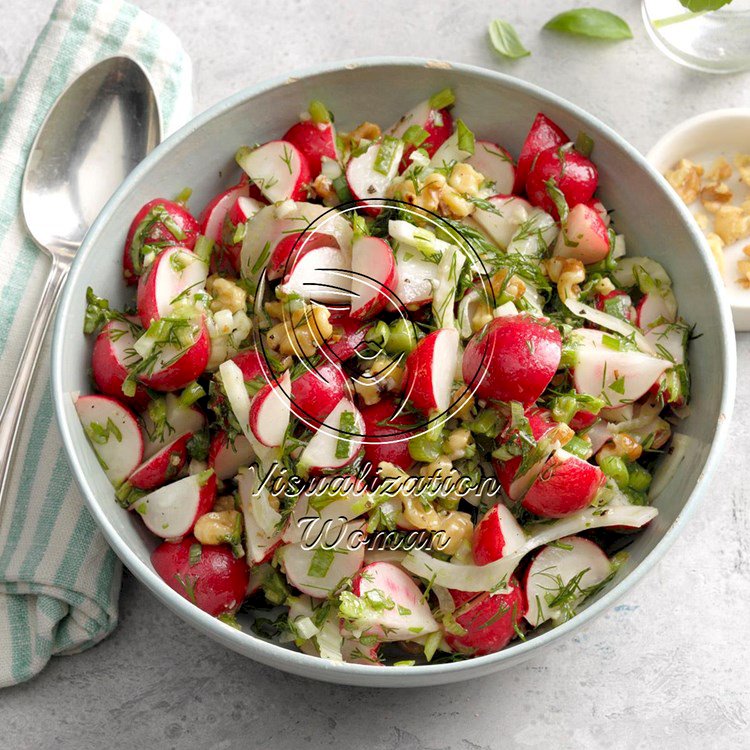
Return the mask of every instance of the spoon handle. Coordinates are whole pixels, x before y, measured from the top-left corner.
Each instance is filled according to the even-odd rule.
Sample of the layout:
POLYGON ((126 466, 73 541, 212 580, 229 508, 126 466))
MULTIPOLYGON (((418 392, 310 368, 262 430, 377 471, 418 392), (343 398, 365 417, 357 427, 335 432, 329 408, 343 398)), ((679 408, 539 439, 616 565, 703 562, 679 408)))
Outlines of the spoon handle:
POLYGON ((68 273, 70 263, 57 259, 53 259, 45 287, 15 374, 0 416, 0 514, 2 513, 3 503, 9 481, 15 443, 18 434, 26 400, 44 338, 62 287, 68 273))

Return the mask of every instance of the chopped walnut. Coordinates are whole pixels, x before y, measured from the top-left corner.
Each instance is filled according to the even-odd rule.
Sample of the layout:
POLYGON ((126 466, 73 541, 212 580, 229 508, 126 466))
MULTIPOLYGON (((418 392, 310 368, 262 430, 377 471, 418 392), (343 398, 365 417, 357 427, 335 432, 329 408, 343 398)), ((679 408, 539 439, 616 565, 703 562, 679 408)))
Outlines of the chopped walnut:
POLYGON ((313 356, 321 344, 331 338, 333 330, 330 320, 330 310, 320 305, 313 304, 295 309, 290 313, 290 318, 282 321, 270 329, 267 334, 268 346, 284 356, 294 354, 301 358, 313 356))
POLYGON ((730 188, 724 183, 708 183, 700 190, 700 199, 705 208, 712 213, 716 213, 721 206, 731 201, 733 194, 730 188))
POLYGON ((333 187, 331 179, 323 174, 319 174, 312 183, 311 186, 314 196, 321 199, 328 205, 335 205, 338 201, 338 195, 333 187))
POLYGON ((750 186, 750 154, 736 154, 734 160, 735 165, 739 171, 741 180, 747 185, 750 186))
POLYGON ((241 310, 244 311, 246 307, 247 295, 246 291, 243 289, 231 279, 219 276, 215 274, 206 279, 206 291, 214 298, 210 304, 210 308, 212 312, 218 312, 221 310, 228 310, 233 314, 241 310))
POLYGON ((668 181, 686 204, 690 204, 696 200, 701 189, 701 178, 704 171, 702 166, 687 159, 681 159, 673 170, 668 171, 665 176, 668 181))
POLYGON ((748 235, 750 228, 750 216, 746 215, 741 207, 732 205, 724 205, 715 213, 715 231, 721 238, 726 245, 730 245, 737 241, 741 238, 748 235))
POLYGON ((506 269, 501 269, 491 277, 490 282, 494 295, 498 297, 503 293, 509 296, 514 300, 519 300, 526 293, 526 283, 519 277, 514 275, 505 283, 508 272, 506 269))
POLYGON ((702 231, 706 232, 709 226, 709 218, 705 213, 697 212, 693 214, 695 220, 699 227, 702 231))
POLYGON ((475 170, 471 165, 463 163, 458 163, 453 166, 451 173, 448 179, 448 185, 460 193, 467 195, 476 196, 485 179, 483 175, 475 170))
POLYGON ((344 140, 354 147, 358 146, 363 141, 373 141, 380 137, 381 133, 380 127, 376 124, 365 121, 352 131, 344 136, 344 140))
POLYGON ((732 176, 733 169, 725 157, 719 156, 713 163, 709 171, 706 175, 706 179, 712 182, 722 182, 728 179, 732 176))
POLYGON ((725 268, 725 262, 723 249, 724 243, 722 239, 717 234, 712 232, 706 236, 709 247, 722 275, 724 274, 725 268))

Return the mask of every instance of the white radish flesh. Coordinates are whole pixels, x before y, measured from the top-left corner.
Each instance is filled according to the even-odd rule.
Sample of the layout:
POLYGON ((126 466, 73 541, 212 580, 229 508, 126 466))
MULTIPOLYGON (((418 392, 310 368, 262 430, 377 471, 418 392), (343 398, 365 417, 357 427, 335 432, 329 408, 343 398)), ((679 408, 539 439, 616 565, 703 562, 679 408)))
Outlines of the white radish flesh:
POLYGON ((251 150, 243 150, 238 156, 238 162, 252 182, 256 184, 265 198, 272 203, 297 198, 301 190, 302 185, 309 177, 309 170, 306 162, 300 151, 291 143, 279 140, 269 142, 251 150))
POLYGON ((270 448, 282 446, 291 416, 291 406, 289 398, 291 391, 291 383, 290 374, 288 369, 280 379, 278 383, 268 384, 261 389, 251 401, 249 419, 252 432, 256 439, 263 445, 270 448))
POLYGON ((377 237, 362 236, 354 240, 352 247, 352 268, 351 289, 352 293, 351 316, 357 318, 367 318, 382 310, 389 298, 391 291, 397 285, 397 271, 393 252, 386 241, 377 237))
POLYGON ((298 465, 306 470, 337 469, 346 466, 354 459, 360 450, 365 430, 364 420, 352 402, 344 397, 326 418, 322 427, 313 436, 301 454, 298 465))
POLYGON ((485 179, 493 183, 492 187, 494 194, 511 194, 515 178, 515 171, 512 159, 506 150, 491 141, 476 140, 474 154, 465 161, 478 172, 483 175, 485 179))
MULTIPOLYGON (((399 142, 394 148, 391 160, 384 173, 376 169, 381 146, 380 141, 370 145, 364 153, 351 159, 346 167, 346 176, 348 184, 353 196, 358 200, 379 199, 385 198, 387 188, 397 174, 403 151, 403 142, 399 142)), ((380 209, 379 205, 374 207, 380 209)))
POLYGON ((238 494, 244 521, 246 547, 249 560, 255 564, 261 564, 267 560, 281 541, 283 530, 279 528, 282 519, 280 514, 271 507, 265 489, 259 489, 259 482, 257 472, 253 466, 248 469, 241 470, 238 476, 238 494))
POLYGON ((298 258, 291 271, 285 278, 279 290, 285 295, 296 295, 323 304, 349 304, 352 295, 351 263, 349 255, 338 248, 330 247, 320 247, 303 254, 298 258))
POLYGON ((166 393, 165 398, 165 423, 162 434, 156 434, 156 428, 147 411, 142 415, 144 446, 144 459, 148 459, 174 440, 188 433, 195 433, 201 431, 204 427, 206 422, 204 413, 195 406, 184 406, 177 395, 173 393, 166 393))

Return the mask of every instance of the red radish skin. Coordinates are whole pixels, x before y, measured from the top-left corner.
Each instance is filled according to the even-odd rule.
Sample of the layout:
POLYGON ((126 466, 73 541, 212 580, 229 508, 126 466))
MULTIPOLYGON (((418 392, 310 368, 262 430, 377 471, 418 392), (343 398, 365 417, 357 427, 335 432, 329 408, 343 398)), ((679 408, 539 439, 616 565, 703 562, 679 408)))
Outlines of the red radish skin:
POLYGON ((563 130, 542 113, 538 113, 523 144, 517 164, 513 192, 520 195, 525 190, 527 177, 535 157, 545 150, 561 146, 570 140, 563 130))
POLYGON ((272 280, 280 278, 291 271, 295 264, 299 262, 308 252, 321 248, 333 248, 340 250, 339 242, 331 235, 322 232, 312 231, 286 234, 278 243, 271 254, 266 269, 266 276, 272 280))
POLYGON ((166 539, 179 539, 191 533, 198 518, 211 511, 215 501, 217 481, 215 473, 210 469, 205 475, 190 475, 173 483, 162 486, 139 499, 130 508, 138 513, 149 530, 157 536, 166 539))
POLYGON ((244 559, 235 559, 228 546, 200 545, 194 537, 190 536, 177 543, 164 542, 151 553, 151 562, 156 572, 172 589, 210 615, 233 614, 238 610, 244 600, 248 587, 249 569, 244 559), (194 554, 194 562, 191 566, 191 549, 200 549, 200 556, 194 554))
POLYGON ((242 372, 244 380, 249 382, 261 378, 268 380, 270 373, 268 365, 261 354, 256 349, 247 349, 238 353, 232 359, 242 372))
POLYGON ((336 161, 337 157, 335 128, 331 122, 317 123, 311 120, 294 124, 284 135, 282 140, 292 143, 305 157, 309 166, 310 174, 310 179, 314 179, 321 173, 321 162, 323 157, 336 161))
POLYGON ((594 307, 599 310, 618 316, 632 323, 636 323, 636 312, 632 305, 631 297, 624 291, 616 289, 606 294, 597 294, 594 298, 594 307), (616 307, 616 311, 611 309, 614 304, 616 307))
POLYGON ((323 305, 349 303, 351 296, 350 256, 336 245, 323 245, 298 253, 292 260, 290 269, 284 277, 280 290, 286 295, 295 294, 303 298, 312 300, 323 305))
POLYGON ((348 316, 336 318, 334 325, 334 333, 340 336, 335 342, 325 345, 331 357, 341 362, 347 361, 356 355, 358 351, 366 346, 365 337, 371 326, 348 316))
POLYGON ((75 402, 75 408, 85 432, 110 482, 117 488, 130 475, 143 460, 144 443, 140 428, 135 414, 126 406, 110 396, 98 395, 78 396, 75 402))
POLYGON ((432 332, 422 339, 407 357, 405 369, 403 391, 414 407, 426 414, 436 411, 443 413, 447 411, 451 405, 451 399, 453 387, 453 376, 458 353, 459 339, 458 332, 451 327, 432 332))
POLYGON ((595 414, 586 410, 579 410, 570 421, 569 426, 576 432, 588 429, 600 418, 595 414))
POLYGON ((173 312, 176 304, 203 290, 208 273, 208 265, 191 251, 178 247, 171 247, 163 250, 153 263, 139 279, 137 294, 137 307, 142 326, 147 329, 152 322, 168 316, 173 312))
POLYGON ((674 322, 674 316, 671 312, 663 297, 656 292, 651 292, 644 295, 636 306, 636 325, 644 331, 654 326, 665 322, 669 323, 674 322))
POLYGON ((546 182, 552 179, 563 195, 570 210, 581 203, 587 203, 592 197, 598 185, 598 171, 591 161, 576 151, 554 147, 542 152, 536 158, 526 180, 526 193, 531 204, 540 207, 555 218, 559 219, 557 207, 548 193, 546 182))
POLYGON ((483 140, 476 140, 474 154, 465 162, 486 178, 484 179, 492 182, 494 192, 498 194, 511 194, 515 183, 515 169, 512 158, 507 150, 495 143, 483 140))
POLYGON ((476 565, 486 565, 514 552, 524 544, 526 538, 524 533, 512 513, 505 505, 499 504, 490 509, 476 526, 474 531, 472 543, 473 558, 476 565))
POLYGON ((385 394, 378 403, 360 408, 365 427, 365 435, 364 452, 365 460, 371 464, 373 472, 377 470, 381 462, 388 462, 408 471, 415 464, 408 449, 408 439, 412 433, 404 429, 415 424, 413 415, 402 413, 394 417, 399 408, 398 402, 391 396, 385 394))
POLYGON ((201 234, 218 244, 222 244, 224 223, 231 208, 240 196, 249 197, 250 183, 245 180, 216 195, 205 207, 199 219, 201 234))
POLYGON ((257 185, 264 198, 272 203, 288 200, 304 200, 307 195, 307 186, 310 181, 310 170, 307 160, 300 150, 293 144, 283 140, 268 142, 254 149, 243 150, 238 156, 238 162, 253 183, 257 185))
POLYGON ((322 424, 326 417, 341 400, 351 395, 348 379, 339 366, 329 362, 325 362, 315 368, 304 372, 291 383, 292 402, 291 406, 293 414, 313 428, 322 424))
POLYGON ((534 514, 549 518, 561 518, 583 509, 589 505, 607 478, 599 468, 561 449, 550 457, 542 470, 523 498, 522 504, 525 509, 534 514))
POLYGON ((574 258, 579 260, 586 265, 599 262, 605 259, 610 251, 610 241, 608 229, 604 222, 596 211, 588 205, 581 203, 572 208, 555 245, 554 255, 561 257, 574 258))
POLYGON ((490 401, 518 401, 525 405, 533 404, 547 388, 560 363, 562 348, 561 336, 558 330, 550 324, 522 315, 496 318, 469 341, 464 352, 462 368, 465 382, 477 397, 490 401))
POLYGON ((226 432, 219 430, 211 439, 208 456, 208 465, 215 470, 218 479, 224 481, 234 478, 241 467, 249 466, 255 458, 254 452, 247 438, 242 435, 237 435, 233 442, 229 441, 226 432))
POLYGON ((138 378, 146 386, 154 390, 168 392, 178 390, 185 387, 204 372, 210 357, 211 346, 209 333, 204 320, 201 320, 193 344, 184 350, 182 354, 172 346, 165 347, 164 353, 151 373, 141 373, 138 378))
POLYGON ((523 590, 516 579, 512 577, 509 584, 510 592, 491 595, 489 593, 475 594, 453 590, 449 591, 457 608, 456 622, 466 631, 462 636, 446 632, 445 637, 446 642, 454 651, 482 656, 499 651, 505 647, 514 637, 527 609, 523 590))
POLYGON ((352 247, 352 291, 351 316, 360 319, 370 318, 383 310, 392 295, 391 291, 397 287, 398 279, 397 267, 391 247, 384 239, 368 236, 359 236, 354 241, 352 247))
POLYGON ((246 182, 249 191, 253 196, 257 193, 258 197, 249 197, 243 194, 236 199, 227 212, 222 223, 220 241, 211 256, 211 273, 219 272, 230 275, 241 275, 241 255, 243 244, 242 240, 235 242, 235 234, 239 225, 246 223, 259 211, 265 206, 265 202, 257 189, 252 183, 246 182))
POLYGON ((139 410, 145 408, 151 399, 145 388, 138 383, 134 396, 130 397, 123 393, 122 386, 128 375, 128 364, 135 364, 137 357, 132 362, 128 352, 135 340, 128 325, 121 321, 113 320, 106 324, 97 337, 92 352, 92 376, 97 390, 103 393, 114 397, 139 410))
MULTIPOLYGON (((417 125, 427 132, 427 137, 418 147, 426 151, 427 155, 431 158, 442 144, 446 141, 453 131, 453 121, 450 111, 446 109, 435 109, 430 106, 429 100, 425 100, 403 116, 387 131, 391 135, 401 138, 409 127, 417 125)), ((411 163, 409 156, 415 149, 415 145, 407 144, 404 149, 401 165, 402 169, 407 168, 411 163)))
POLYGON ((178 438, 141 464, 128 479, 128 483, 139 490, 152 491, 172 480, 178 476, 188 460, 188 453, 187 444, 194 434, 186 433, 178 438))
POLYGON ((140 238, 141 248, 145 245, 154 245, 154 252, 159 252, 158 246, 177 244, 188 249, 193 249, 200 230, 200 225, 184 206, 175 202, 157 198, 147 203, 138 211, 131 224, 126 239, 123 255, 123 272, 126 283, 135 284, 144 269, 135 266, 142 264, 142 257, 135 264, 134 255, 138 252, 133 247, 133 243, 136 238, 136 233, 141 225, 155 209, 163 208, 179 229, 180 236, 176 236, 163 222, 154 218, 153 224, 149 228, 144 227, 145 232, 140 238))

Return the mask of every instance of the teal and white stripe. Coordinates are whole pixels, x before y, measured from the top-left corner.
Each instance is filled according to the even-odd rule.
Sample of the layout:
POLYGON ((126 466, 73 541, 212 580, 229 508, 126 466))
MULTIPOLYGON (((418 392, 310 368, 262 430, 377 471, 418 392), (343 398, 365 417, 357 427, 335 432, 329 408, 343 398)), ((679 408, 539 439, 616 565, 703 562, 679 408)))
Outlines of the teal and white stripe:
MULTIPOLYGON (((106 636, 116 625, 121 568, 85 508, 72 479, 54 421, 49 385, 49 351, 40 357, 39 376, 31 390, 14 471, 0 525, 0 687, 24 681, 40 671, 52 655, 75 653, 91 646, 106 636)), ((178 39, 162 24, 128 3, 117 0, 59 0, 17 81, 0 79, 0 244, 0 401, 4 400, 48 271, 48 261, 25 233, 20 211, 20 186, 28 151, 40 124, 57 96, 79 73, 101 58, 123 53, 139 61, 149 73, 161 105, 164 129, 167 134, 187 120, 191 111, 191 64, 178 39)))

